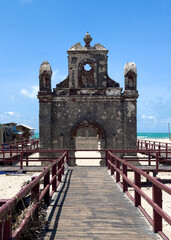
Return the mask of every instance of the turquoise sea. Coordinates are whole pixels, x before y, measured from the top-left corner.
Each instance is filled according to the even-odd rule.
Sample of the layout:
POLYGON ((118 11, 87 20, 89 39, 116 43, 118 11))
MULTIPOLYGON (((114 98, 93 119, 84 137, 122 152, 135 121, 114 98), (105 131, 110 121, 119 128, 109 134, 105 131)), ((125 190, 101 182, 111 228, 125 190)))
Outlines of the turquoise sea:
POLYGON ((146 139, 153 138, 156 139, 154 138, 158 139, 157 138, 165 139, 169 139, 169 133, 137 133, 137 135, 138 139, 145 138, 146 139))
MULTIPOLYGON (((167 133, 137 133, 137 135, 138 139, 145 138, 147 139, 152 138, 157 138, 155 139, 159 138, 168 139, 169 138, 169 134, 167 133)), ((35 133, 34 136, 35 138, 39 138, 39 133, 35 133)))

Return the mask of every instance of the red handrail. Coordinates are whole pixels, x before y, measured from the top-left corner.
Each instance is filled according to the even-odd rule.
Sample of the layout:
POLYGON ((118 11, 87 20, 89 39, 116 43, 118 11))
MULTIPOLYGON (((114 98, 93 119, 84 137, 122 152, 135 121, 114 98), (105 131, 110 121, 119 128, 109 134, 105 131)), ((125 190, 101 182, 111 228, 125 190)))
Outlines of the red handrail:
POLYGON ((49 200, 52 195, 56 190, 58 185, 61 180, 61 175, 65 174, 64 173, 64 163, 65 159, 67 161, 66 156, 67 158, 67 152, 65 151, 60 157, 52 162, 49 166, 44 169, 44 171, 31 182, 21 190, 12 198, 2 205, 0 209, 0 240, 2 235, 3 236, 3 240, 8 240, 12 238, 13 239, 17 239, 22 233, 23 232, 26 225, 30 220, 32 215, 36 210, 41 201, 44 199, 45 203, 49 205, 49 200), (12 211, 16 205, 19 200, 20 200, 27 195, 31 190, 31 197, 36 196, 37 202, 33 205, 20 225, 15 231, 16 232, 12 233, 11 223, 12 219, 12 211), (41 193, 39 196, 39 186, 40 182, 43 177, 44 177, 44 189, 41 193), (52 177, 50 181, 50 172, 52 169, 52 177), (52 190, 50 194, 50 187, 52 184, 52 190), (58 166, 58 170, 57 172, 57 168, 58 166), (56 179, 58 176, 58 180, 56 179))
POLYGON ((23 139, 23 140, 8 142, 2 143, 1 146, 0 150, 1 149, 9 149, 7 148, 12 149, 10 148, 15 149, 19 149, 19 148, 23 150, 25 148, 31 147, 34 146, 34 150, 36 148, 38 148, 39 140, 40 139, 23 139))
POLYGON ((164 218, 170 225, 171 223, 171 218, 167 213, 163 211, 162 206, 162 191, 164 191, 170 195, 171 195, 171 189, 160 182, 143 171, 115 155, 110 151, 108 153, 108 167, 110 170, 112 175, 114 175, 114 169, 116 172, 116 182, 118 182, 123 189, 131 199, 134 203, 136 207, 139 207, 153 226, 153 228, 154 232, 158 232, 163 236, 164 236, 162 232, 162 218, 164 218), (153 187, 153 200, 148 197, 141 189, 141 180, 140 176, 142 176, 149 180, 152 183, 153 187), (142 208, 141 203, 141 197, 142 197, 152 206, 153 210, 153 219, 149 216, 147 212, 142 208), (135 180, 133 183, 127 176, 127 174, 128 168, 133 170, 135 174, 135 180), (135 192, 135 196, 133 198, 130 194, 128 190, 128 184, 133 187, 135 192), (122 176, 123 180, 122 184, 120 180, 120 175, 122 176), (121 166, 122 164, 122 168, 121 170, 121 166))

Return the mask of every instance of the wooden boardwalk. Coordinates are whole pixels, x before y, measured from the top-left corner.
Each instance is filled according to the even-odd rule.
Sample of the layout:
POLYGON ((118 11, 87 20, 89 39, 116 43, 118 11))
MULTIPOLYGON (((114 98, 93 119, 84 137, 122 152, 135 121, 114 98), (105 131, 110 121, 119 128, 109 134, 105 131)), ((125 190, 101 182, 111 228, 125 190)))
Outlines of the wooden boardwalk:
POLYGON ((133 204, 123 192, 122 194, 120 187, 115 182, 113 178, 108 173, 107 169, 102 167, 74 167, 69 169, 61 188, 54 196, 50 205, 48 208, 48 220, 50 223, 45 235, 41 239, 49 240, 58 239, 64 239, 68 240, 70 239, 77 240, 83 239, 90 240, 88 239, 99 240, 122 239, 132 240, 133 239, 160 239, 158 234, 153 233, 152 228, 145 218, 138 209, 133 206, 133 204))

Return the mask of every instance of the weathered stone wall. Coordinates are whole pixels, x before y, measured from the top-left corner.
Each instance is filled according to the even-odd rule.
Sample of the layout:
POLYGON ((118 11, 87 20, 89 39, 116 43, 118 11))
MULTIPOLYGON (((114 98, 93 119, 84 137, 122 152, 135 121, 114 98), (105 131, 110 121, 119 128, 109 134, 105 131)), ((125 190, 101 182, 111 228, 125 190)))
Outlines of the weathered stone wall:
POLYGON ((60 138, 62 134, 65 148, 71 148, 70 141, 71 137, 71 130, 74 126, 77 122, 91 121, 95 122, 104 127, 106 143, 105 147, 109 148, 113 148, 113 138, 115 137, 117 145, 117 148, 123 148, 123 109, 123 104, 121 100, 117 100, 111 97, 106 98, 104 97, 98 98, 100 97, 84 97, 75 97, 67 98, 62 97, 57 99, 53 102, 52 113, 52 144, 55 148, 59 148, 60 144, 60 138))
POLYGON ((46 146, 46 149, 51 149, 51 117, 51 103, 45 103, 41 102, 39 106, 39 119, 40 117, 39 124, 39 130, 40 144, 40 148, 43 148, 43 146, 46 146))

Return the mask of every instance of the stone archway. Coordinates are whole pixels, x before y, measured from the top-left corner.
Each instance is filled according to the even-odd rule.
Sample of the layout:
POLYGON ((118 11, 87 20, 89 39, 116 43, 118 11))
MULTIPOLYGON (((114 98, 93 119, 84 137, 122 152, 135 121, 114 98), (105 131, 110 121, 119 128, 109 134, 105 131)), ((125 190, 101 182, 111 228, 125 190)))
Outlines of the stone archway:
MULTIPOLYGON (((83 150, 96 150, 98 151, 89 153, 91 157, 99 157, 101 158, 103 154, 100 152, 98 150, 103 149, 105 149, 105 132, 102 126, 96 122, 92 121, 88 121, 87 120, 76 123, 75 125, 71 130, 71 139, 74 149, 83 150)), ((84 165, 85 163, 91 165, 103 165, 101 160, 100 164, 99 162, 100 160, 92 162, 88 160, 76 160, 75 164, 80 165, 84 165)), ((76 152, 75 157, 82 156, 84 152, 78 152, 80 151, 76 152)))
POLYGON ((105 138, 105 132, 103 127, 98 123, 94 121, 84 120, 85 121, 81 121, 75 124, 73 128, 71 130, 71 139, 73 139, 76 135, 77 129, 79 128, 83 128, 88 127, 92 128, 96 130, 100 138, 105 138))

